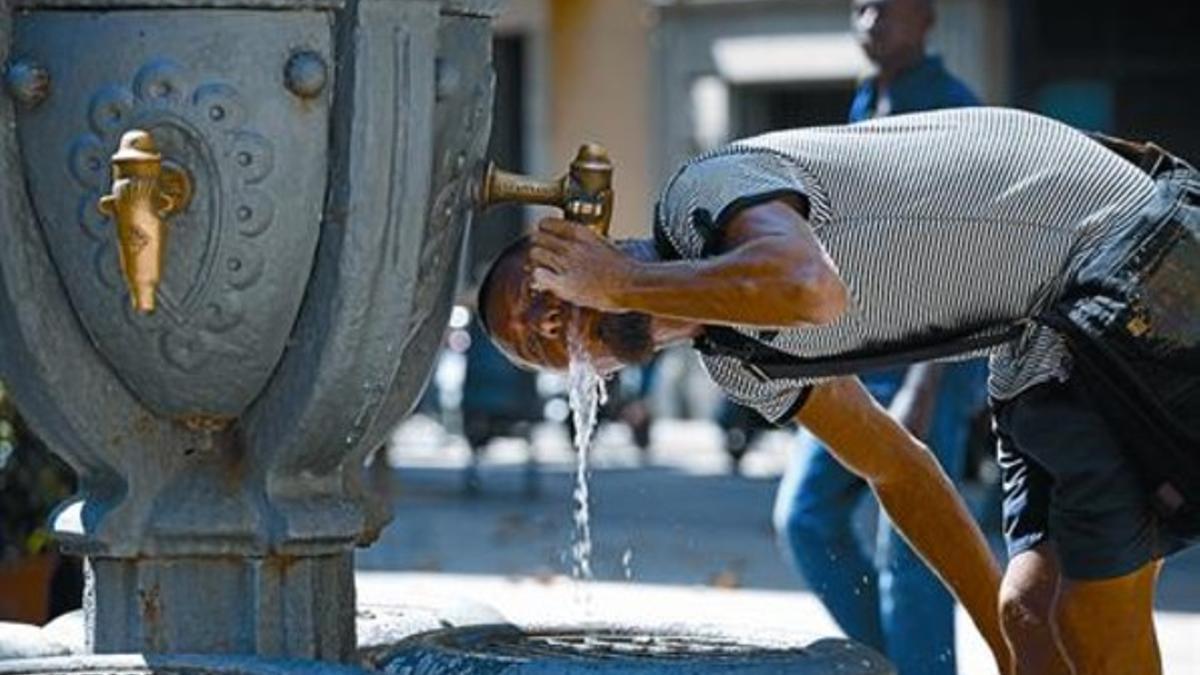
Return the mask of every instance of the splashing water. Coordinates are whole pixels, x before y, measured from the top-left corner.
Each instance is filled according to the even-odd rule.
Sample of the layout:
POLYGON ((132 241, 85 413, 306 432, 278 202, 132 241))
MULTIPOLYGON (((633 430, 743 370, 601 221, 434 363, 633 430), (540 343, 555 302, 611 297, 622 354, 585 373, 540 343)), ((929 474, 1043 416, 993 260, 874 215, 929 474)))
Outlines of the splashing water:
POLYGON ((588 454, 597 419, 598 407, 606 401, 607 395, 604 379, 595 369, 583 353, 574 347, 579 341, 572 340, 572 356, 570 361, 568 383, 568 396, 575 429, 574 442, 577 454, 576 486, 574 492, 575 509, 574 514, 574 529, 572 547, 572 576, 577 580, 591 580, 593 576, 591 565, 592 542, 590 526, 588 454))

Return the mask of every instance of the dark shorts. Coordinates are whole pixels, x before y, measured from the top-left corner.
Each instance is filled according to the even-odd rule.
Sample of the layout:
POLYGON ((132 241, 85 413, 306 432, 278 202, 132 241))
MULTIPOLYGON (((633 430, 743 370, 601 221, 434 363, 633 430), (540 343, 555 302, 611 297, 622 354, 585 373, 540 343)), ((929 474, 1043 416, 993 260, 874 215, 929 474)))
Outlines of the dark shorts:
POLYGON ((1054 382, 1033 387, 1012 400, 995 406, 995 423, 998 442, 998 456, 1004 487, 1004 531, 1010 559, 1044 542, 1052 542, 1066 577, 1085 580, 1121 577, 1188 545, 1189 541, 1165 528, 1152 509, 1145 486, 1123 452, 1107 421, 1089 404, 1080 384, 1054 382))

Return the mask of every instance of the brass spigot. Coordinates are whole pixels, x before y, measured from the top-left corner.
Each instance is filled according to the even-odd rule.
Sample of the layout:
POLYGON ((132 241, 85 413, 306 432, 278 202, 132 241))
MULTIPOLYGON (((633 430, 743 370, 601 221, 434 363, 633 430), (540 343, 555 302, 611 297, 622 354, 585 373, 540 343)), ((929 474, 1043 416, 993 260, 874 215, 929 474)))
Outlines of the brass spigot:
POLYGON ((152 313, 156 306, 156 291, 162 276, 167 233, 166 218, 185 209, 192 195, 192 181, 186 170, 169 162, 164 162, 153 138, 147 131, 134 129, 122 135, 118 150, 111 158, 113 181, 111 194, 102 197, 98 205, 100 211, 116 221, 120 263, 134 308, 141 313, 152 313))
POLYGON ((596 144, 585 144, 579 150, 567 173, 557 179, 543 180, 501 170, 493 163, 488 164, 481 189, 480 204, 482 208, 502 203, 517 203, 553 206, 562 209, 566 219, 586 225, 602 236, 607 236, 612 215, 613 199, 612 181, 613 165, 605 148, 596 144))

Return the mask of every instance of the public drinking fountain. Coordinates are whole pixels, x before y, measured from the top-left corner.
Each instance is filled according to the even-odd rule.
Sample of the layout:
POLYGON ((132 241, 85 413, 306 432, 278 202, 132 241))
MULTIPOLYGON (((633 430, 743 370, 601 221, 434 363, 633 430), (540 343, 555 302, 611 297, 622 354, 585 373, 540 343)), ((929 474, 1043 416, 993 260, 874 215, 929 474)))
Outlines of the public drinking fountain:
MULTIPOLYGON (((0 99, 0 220, 0 374, 30 425, 78 473, 79 493, 54 514, 53 531, 65 550, 87 558, 83 651, 71 660, 0 661, 0 673, 107 672, 362 672, 361 667, 433 674, 439 659, 427 646, 460 644, 456 633, 422 643, 421 670, 399 669, 416 652, 382 649, 378 634, 369 659, 357 634, 352 550, 371 542, 390 516, 366 489, 362 465, 414 403, 426 383, 450 311, 462 238, 483 182, 491 200, 550 203, 605 232, 612 208, 611 166, 601 148, 586 145, 564 180, 536 182, 483 167, 493 90, 490 23, 500 0, 12 0, 0 12, 6 95, 0 99)), ((595 645, 556 633, 553 639, 530 635, 535 652, 595 645)), ((482 631, 498 655, 514 651, 511 627, 482 631)), ((610 653, 624 637, 600 641, 610 653)))
POLYGON ((232 653, 350 662, 356 651, 352 549, 371 540, 389 517, 365 490, 360 467, 412 405, 425 383, 449 313, 460 248, 489 134, 492 91, 490 19, 499 3, 484 0, 16 0, 0 16, 8 95, 0 99, 0 213, 5 229, 0 261, 0 374, 31 425, 78 472, 79 492, 53 519, 54 534, 68 551, 88 556, 87 643, 93 652, 232 653))

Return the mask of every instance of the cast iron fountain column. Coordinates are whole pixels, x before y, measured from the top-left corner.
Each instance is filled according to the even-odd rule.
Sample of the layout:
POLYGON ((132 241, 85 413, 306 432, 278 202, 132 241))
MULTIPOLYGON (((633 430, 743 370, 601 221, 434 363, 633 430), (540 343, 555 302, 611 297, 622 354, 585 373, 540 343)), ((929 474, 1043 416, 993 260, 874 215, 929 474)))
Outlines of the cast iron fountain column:
POLYGON ((55 533, 69 550, 88 556, 86 611, 89 648, 98 653, 229 653, 349 661, 355 650, 353 548, 371 541, 387 517, 363 489, 362 464, 422 391, 446 324, 462 237, 489 132, 491 96, 489 0, 16 0, 0 17, 8 96, 0 97, 0 219, 0 374, 35 430, 78 471, 80 490, 54 517, 55 533))

